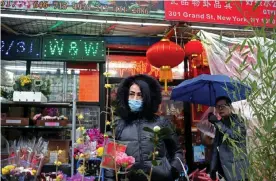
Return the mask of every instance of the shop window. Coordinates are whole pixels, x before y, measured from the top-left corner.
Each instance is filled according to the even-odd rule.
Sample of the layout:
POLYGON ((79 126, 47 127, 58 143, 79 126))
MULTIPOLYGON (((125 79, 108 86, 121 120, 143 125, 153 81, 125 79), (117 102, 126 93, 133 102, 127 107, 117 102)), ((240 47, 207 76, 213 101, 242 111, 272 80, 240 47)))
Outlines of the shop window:
POLYGON ((26 72, 26 61, 11 61, 1 60, 1 86, 11 87, 13 86, 14 80, 16 77, 17 76, 24 75, 26 72))

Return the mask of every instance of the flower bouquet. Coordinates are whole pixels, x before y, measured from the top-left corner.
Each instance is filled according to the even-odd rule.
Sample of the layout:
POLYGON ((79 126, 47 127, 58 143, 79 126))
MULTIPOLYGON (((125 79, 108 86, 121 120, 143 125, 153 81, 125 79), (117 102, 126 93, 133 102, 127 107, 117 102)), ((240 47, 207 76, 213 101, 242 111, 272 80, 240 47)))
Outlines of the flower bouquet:
POLYGON ((45 108, 43 111, 43 113, 36 114, 32 119, 34 123, 38 126, 66 126, 67 124, 68 118, 63 115, 61 115, 59 114, 59 110, 56 108, 45 108))
POLYGON ((104 137, 102 133, 101 134, 98 128, 89 129, 87 130, 83 127, 79 127, 76 132, 77 138, 76 142, 74 145, 74 158, 78 160, 79 159, 87 159, 101 157, 103 154, 103 149, 104 137))
POLYGON ((1 175, 1 180, 12 181, 16 181, 20 180, 25 181, 35 181, 36 176, 37 172, 37 169, 30 167, 25 168, 22 166, 16 166, 15 164, 11 164, 6 166, 1 169, 2 177, 1 175))
POLYGON ((41 92, 46 96, 47 96, 51 93, 50 90, 50 80, 46 78, 41 78, 40 76, 36 75, 20 75, 15 81, 14 86, 13 84, 13 89, 16 91, 28 91, 41 92))
POLYGON ((41 78, 40 76, 34 75, 21 75, 16 79, 14 84, 13 87, 14 91, 13 96, 13 101, 17 101, 34 102, 47 102, 47 98, 50 93, 50 80, 45 78, 41 78))
POLYGON ((101 174, 100 170, 101 156, 102 156, 104 151, 103 146, 104 142, 104 138, 103 134, 101 134, 99 129, 97 128, 90 129, 86 130, 84 127, 80 126, 76 131, 76 141, 74 145, 74 157, 77 161, 78 159, 77 166, 78 174, 72 177, 72 179, 75 179, 80 177, 81 176, 83 180, 94 180, 91 176, 100 176, 101 174))
POLYGON ((40 172, 40 171, 42 167, 44 157, 47 152, 48 148, 48 142, 46 142, 41 138, 38 139, 34 138, 29 140, 21 138, 18 141, 16 140, 12 143, 9 149, 10 150, 10 154, 9 158, 5 160, 1 160, 2 169, 2 173, 3 179, 10 180, 14 180, 12 179, 19 180, 34 180, 40 172))
POLYGON ((67 180, 67 176, 61 172, 59 170, 58 172, 46 173, 42 173, 40 177, 40 180, 51 181, 65 181, 67 180))

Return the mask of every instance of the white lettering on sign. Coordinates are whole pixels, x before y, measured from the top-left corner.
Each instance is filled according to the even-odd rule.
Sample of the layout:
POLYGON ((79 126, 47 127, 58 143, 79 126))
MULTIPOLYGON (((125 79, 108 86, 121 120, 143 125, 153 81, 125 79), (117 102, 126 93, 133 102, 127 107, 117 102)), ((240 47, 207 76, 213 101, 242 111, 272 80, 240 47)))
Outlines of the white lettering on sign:
POLYGON ((188 0, 181 0, 181 5, 186 6, 190 5, 189 4, 188 0))
POLYGON ((215 20, 213 15, 211 14, 206 14, 206 19, 211 20, 215 20))
POLYGON ((225 7, 224 5, 225 9, 230 9, 231 11, 232 7, 230 3, 231 2, 226 2, 226 3, 225 7))
POLYGON ((184 11, 183 16, 186 18, 192 18, 201 19, 205 19, 205 14, 192 14, 185 12, 184 11))
POLYGON ((226 21, 231 21, 231 17, 221 16, 223 15, 217 15, 217 20, 224 20, 222 21, 228 20, 226 21))
POLYGON ((177 4, 175 0, 172 0, 171 3, 171 4, 178 5, 178 2, 177 4))
POLYGON ((272 15, 276 15, 276 10, 268 10, 264 9, 263 12, 263 14, 272 15))
POLYGON ((203 0, 203 7, 207 7, 207 8, 211 6, 211 2, 210 4, 209 0, 203 0))
POLYGON ((246 18, 236 17, 238 16, 232 16, 234 21, 238 22, 242 22, 243 21, 247 22, 246 18))
POLYGON ((215 0, 214 8, 221 8, 221 4, 220 4, 219 0, 215 0))
POLYGON ((6 120, 6 123, 8 123, 11 124, 9 123, 16 124, 21 124, 21 120, 6 120))
POLYGON ((200 3, 200 0, 192 0, 192 4, 196 7, 199 7, 200 3))
POLYGON ((271 2, 272 3, 273 3, 272 0, 265 0, 264 5, 266 7, 272 6, 271 2))
POLYGON ((252 18, 249 20, 253 23, 259 23, 259 18, 252 18))

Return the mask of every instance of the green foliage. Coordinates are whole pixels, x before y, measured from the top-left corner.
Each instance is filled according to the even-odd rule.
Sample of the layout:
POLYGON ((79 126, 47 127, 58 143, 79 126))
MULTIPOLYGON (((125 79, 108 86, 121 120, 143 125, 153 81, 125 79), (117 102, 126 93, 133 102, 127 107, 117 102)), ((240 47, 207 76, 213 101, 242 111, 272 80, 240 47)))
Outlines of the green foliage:
POLYGON ((151 180, 152 172, 154 166, 158 166, 161 165, 161 161, 156 159, 159 153, 158 151, 159 145, 159 140, 161 139, 165 139, 169 137, 172 133, 172 129, 167 127, 160 128, 159 126, 155 126, 153 129, 148 127, 144 127, 143 130, 147 132, 151 133, 152 136, 151 136, 150 140, 153 144, 154 150, 150 153, 149 158, 152 159, 152 163, 151 170, 149 175, 145 174, 142 170, 144 176, 146 176, 148 181, 150 181, 151 180))
POLYGON ((4 87, 1 87, 1 95, 0 96, 8 100, 12 100, 13 95, 13 91, 8 89, 4 87))
MULTIPOLYGON (((249 133, 248 137, 247 152, 245 153, 240 149, 234 141, 230 141, 235 151, 235 157, 238 157, 242 154, 246 154, 250 163, 248 174, 250 180, 258 181, 269 180, 276 180, 276 122, 276 53, 276 33, 268 33, 265 27, 257 28, 249 27, 255 34, 255 38, 247 38, 241 43, 234 46, 230 51, 225 61, 228 63, 234 55, 234 52, 240 52, 244 60, 236 70, 239 75, 234 79, 238 79, 243 83, 251 87, 252 91, 250 95, 247 95, 247 102, 252 112, 252 116, 255 120, 253 125, 253 119, 248 120, 244 119, 246 125, 249 133), (249 55, 255 54, 256 62, 250 64, 247 60, 249 55), (246 47, 250 48, 248 51, 242 52, 246 47), (248 71, 251 76, 247 75, 248 71)), ((231 138, 224 134, 223 141, 231 138)), ((236 134, 240 134, 242 130, 234 130, 236 134)), ((240 115, 241 116, 245 108, 241 108, 240 115)), ((254 8, 257 8, 258 2, 254 8)), ((275 28, 271 31, 275 32, 275 28)), ((239 92, 237 86, 237 94, 239 92)))

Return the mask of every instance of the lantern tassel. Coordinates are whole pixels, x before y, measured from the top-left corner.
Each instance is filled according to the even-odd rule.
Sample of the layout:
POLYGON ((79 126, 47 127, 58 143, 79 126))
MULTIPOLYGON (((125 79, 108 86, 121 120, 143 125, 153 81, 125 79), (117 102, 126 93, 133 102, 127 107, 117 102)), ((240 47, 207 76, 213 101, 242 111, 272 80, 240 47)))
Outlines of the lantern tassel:
POLYGON ((172 71, 170 66, 162 66, 160 69, 160 75, 159 80, 160 82, 164 82, 165 92, 166 94, 168 91, 168 82, 171 82, 172 80, 172 71))

